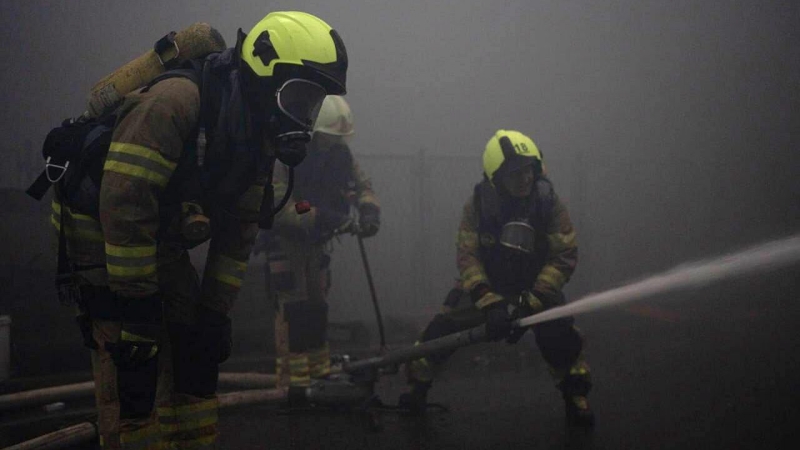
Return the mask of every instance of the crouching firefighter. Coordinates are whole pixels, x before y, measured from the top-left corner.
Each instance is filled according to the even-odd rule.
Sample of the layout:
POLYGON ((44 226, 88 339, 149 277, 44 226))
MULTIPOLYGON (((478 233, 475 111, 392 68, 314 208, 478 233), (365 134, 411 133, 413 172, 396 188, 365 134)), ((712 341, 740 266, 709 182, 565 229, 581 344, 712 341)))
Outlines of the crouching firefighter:
POLYGON ((322 101, 329 94, 344 94, 347 63, 345 47, 336 32, 320 18, 301 12, 277 12, 267 15, 246 35, 239 29, 236 47, 218 51, 175 70, 169 70, 124 97, 111 119, 101 119, 107 128, 89 127, 106 133, 110 144, 97 160, 90 157, 93 135, 78 136, 81 123, 66 124, 50 133, 46 147, 48 177, 55 182, 52 221, 59 233, 59 286, 62 297, 77 300, 85 344, 91 348, 98 413, 98 428, 103 448, 217 448, 217 385, 219 364, 231 354, 231 325, 229 314, 241 285, 258 228, 270 228, 273 215, 272 169, 277 158, 291 167, 302 160, 322 101), (210 239, 202 282, 191 264, 186 250, 210 239), (83 142, 82 158, 56 164, 59 153, 83 142))
MULTIPOLYGON (((545 173, 541 153, 530 138, 516 131, 499 130, 487 143, 483 157, 485 179, 475 186, 472 197, 466 202, 457 238, 457 265, 461 276, 455 288, 448 294, 442 313, 435 316, 420 337, 423 342, 485 323, 487 339, 516 343, 527 329, 512 329, 512 321, 565 303, 562 288, 574 271, 577 261, 577 249, 574 230, 565 206, 559 199, 545 173)), ((589 369, 582 356, 583 340, 571 316, 534 325, 532 329, 538 346, 555 379, 565 401, 567 421, 573 425, 590 426, 595 422, 586 398, 591 386, 589 369)), ((440 354, 408 362, 407 369, 411 391, 401 396, 400 403, 415 413, 423 412, 435 371, 452 353, 440 354)))
MULTIPOLYGON (((349 106, 343 97, 334 95, 326 97, 317 119, 307 158, 295 171, 293 194, 287 206, 295 206, 300 201, 308 202, 310 210, 305 214, 295 214, 292 208, 286 208, 276 215, 274 229, 260 233, 256 251, 266 251, 268 255, 268 292, 276 307, 275 312, 276 371, 279 386, 308 386, 313 378, 322 378, 331 373, 330 350, 327 338, 328 316, 327 298, 331 283, 330 261, 334 236, 345 232, 356 233, 362 238, 374 236, 378 232, 380 224, 380 207, 370 181, 361 170, 348 145, 349 140, 354 133, 354 120, 349 106)), ((274 172, 275 196, 282 196, 288 187, 287 172, 279 165, 274 172)))

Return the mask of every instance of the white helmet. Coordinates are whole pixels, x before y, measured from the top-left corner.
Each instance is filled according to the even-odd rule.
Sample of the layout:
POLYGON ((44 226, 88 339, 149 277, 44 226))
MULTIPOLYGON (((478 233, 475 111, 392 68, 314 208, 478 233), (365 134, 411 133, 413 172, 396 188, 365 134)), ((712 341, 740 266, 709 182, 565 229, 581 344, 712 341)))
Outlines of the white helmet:
POLYGON ((354 120, 353 115, 349 106, 342 96, 336 95, 327 95, 322 104, 316 121, 314 131, 337 136, 348 136, 354 134, 354 120))

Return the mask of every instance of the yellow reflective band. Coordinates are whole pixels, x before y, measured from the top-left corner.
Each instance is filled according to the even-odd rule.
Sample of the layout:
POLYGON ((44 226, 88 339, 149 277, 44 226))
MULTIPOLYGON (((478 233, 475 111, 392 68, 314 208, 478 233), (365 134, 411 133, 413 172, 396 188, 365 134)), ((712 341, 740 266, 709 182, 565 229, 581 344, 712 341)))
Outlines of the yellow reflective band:
POLYGON ((327 344, 322 347, 309 351, 309 360, 314 360, 327 359, 330 357, 328 344, 327 344))
POLYGON ((495 293, 489 292, 479 299, 475 304, 478 309, 482 309, 491 304, 496 303, 503 300, 503 297, 495 293))
POLYGON ((143 146, 134 144, 117 142, 111 142, 109 149, 109 154, 117 153, 138 156, 154 162, 169 170, 171 172, 177 167, 177 163, 170 161, 163 156, 156 150, 143 146))
POLYGON ((459 231, 457 235, 457 241, 459 245, 466 246, 476 246, 478 242, 478 233, 471 231, 459 231))
POLYGON ((465 290, 469 291, 470 290, 482 282, 488 282, 488 278, 480 267, 473 266, 467 268, 462 271, 462 286, 465 290))
POLYGON ((306 376, 304 377, 291 375, 290 378, 290 385, 295 386, 306 386, 310 385, 311 380, 310 376, 306 376))
POLYGON ((576 247, 576 237, 575 230, 567 234, 562 234, 558 233, 550 234, 547 237, 549 245, 549 251, 552 253, 560 253, 566 250, 576 247))
POLYGON ((147 277, 157 273, 157 265, 155 264, 139 267, 123 267, 114 265, 107 263, 107 270, 109 275, 121 278, 130 278, 147 277))
POLYGON ((585 375, 589 373, 589 369, 588 364, 584 361, 579 361, 570 368, 569 373, 573 375, 585 375))
MULTIPOLYGON (((129 447, 127 445, 138 443, 147 443, 153 439, 150 439, 146 442, 140 442, 148 438, 159 438, 160 430, 158 424, 151 424, 139 429, 130 431, 121 431, 119 436, 121 444, 127 444, 125 448, 133 448, 135 447, 129 447)), ((140 448, 137 445, 135 448, 140 448)))
POLYGON ((157 271, 157 260, 156 255, 157 249, 155 245, 132 247, 117 246, 106 242, 105 247, 107 268, 109 275, 128 278, 133 277, 143 277, 154 275, 157 271))
POLYGON ((247 269, 247 263, 243 262, 221 255, 217 255, 211 264, 208 273, 211 277, 223 283, 239 288, 241 285, 247 269))
POLYGON ((537 277, 537 281, 541 282, 548 285, 556 290, 560 290, 566 282, 566 278, 563 273, 556 268, 551 265, 546 265, 541 271, 537 277))
POLYGON ((433 370, 431 365, 429 361, 425 358, 420 358, 422 359, 412 360, 410 364, 409 370, 411 379, 422 382, 427 382, 433 380, 433 370))
POLYGON ((327 343, 323 347, 309 352, 309 359, 310 373, 312 377, 320 377, 329 374, 331 370, 330 357, 330 351, 327 343))
MULTIPOLYGON (((75 216, 71 216, 67 212, 67 227, 63 234, 68 238, 73 239, 78 239, 91 242, 103 242, 103 232, 100 227, 100 223, 88 216, 84 216, 86 219, 79 217, 77 221, 75 216)), ((61 232, 61 212, 54 213, 50 214, 50 222, 57 231, 61 232)))
POLYGON ((118 246, 108 243, 106 243, 105 247, 107 255, 125 258, 135 258, 155 256, 157 252, 157 247, 154 245, 131 247, 118 246))
MULTIPOLYGON (((68 216, 75 220, 84 221, 95 223, 99 224, 98 220, 88 215, 78 213, 71 210, 71 208, 67 207, 65 212, 65 216, 68 216)), ((51 202, 51 206, 55 214, 57 214, 60 218, 62 208, 60 203, 54 201, 51 202)))
POLYGON ((232 286, 236 288, 240 288, 243 280, 229 275, 217 274, 211 273, 210 275, 216 280, 228 285, 232 286))
POLYGON ((153 339, 145 337, 129 332, 125 330, 122 330, 120 336, 121 340, 135 342, 147 342, 149 343, 154 342, 153 339))
POLYGON ((309 370, 308 360, 301 363, 294 362, 290 362, 289 366, 291 374, 297 374, 299 375, 308 374, 309 370))
POLYGON ((111 160, 107 160, 104 166, 104 171, 108 171, 130 176, 146 180, 162 188, 168 184, 169 178, 155 172, 152 172, 143 167, 115 161, 111 160))
POLYGON ((163 416, 167 417, 172 416, 178 416, 185 415, 202 411, 214 410, 218 408, 219 402, 217 398, 216 398, 185 405, 167 406, 158 408, 159 416, 163 416))
POLYGON ((110 147, 104 166, 104 171, 109 171, 147 180, 161 187, 165 187, 177 164, 166 159, 157 151, 143 146, 113 142, 110 147))

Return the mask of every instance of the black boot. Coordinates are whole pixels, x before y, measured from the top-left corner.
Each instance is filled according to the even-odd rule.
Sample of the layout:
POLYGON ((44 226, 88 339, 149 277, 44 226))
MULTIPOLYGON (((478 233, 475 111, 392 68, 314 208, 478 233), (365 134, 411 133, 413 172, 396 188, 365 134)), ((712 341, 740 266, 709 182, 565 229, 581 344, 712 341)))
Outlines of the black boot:
POLYGON ((591 382, 587 379, 583 377, 574 375, 568 375, 559 385, 565 404, 566 418, 568 425, 583 427, 593 427, 595 423, 595 419, 594 414, 588 402, 587 396, 591 386, 591 382))
POLYGON ((566 419, 569 425, 584 427, 593 427, 595 422, 594 414, 590 407, 586 396, 574 395, 576 396, 564 396, 566 412, 566 419))
POLYGON ((401 394, 398 400, 398 407, 407 411, 409 415, 415 416, 419 416, 425 413, 427 406, 427 394, 432 384, 430 383, 411 382, 412 388, 409 392, 401 394))

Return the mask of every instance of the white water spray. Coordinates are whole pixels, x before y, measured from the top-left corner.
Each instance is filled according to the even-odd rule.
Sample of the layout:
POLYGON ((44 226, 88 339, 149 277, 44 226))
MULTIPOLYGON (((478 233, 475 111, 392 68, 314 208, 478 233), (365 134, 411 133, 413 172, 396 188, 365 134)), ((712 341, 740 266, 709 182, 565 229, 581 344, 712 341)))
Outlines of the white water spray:
POLYGON ((527 326, 570 315, 575 315, 618 304, 630 302, 661 294, 692 288, 697 288, 729 278, 773 270, 796 263, 800 260, 800 234, 791 237, 771 242, 720 257, 683 265, 654 276, 600 293, 591 294, 568 304, 520 320, 518 326, 527 326))

